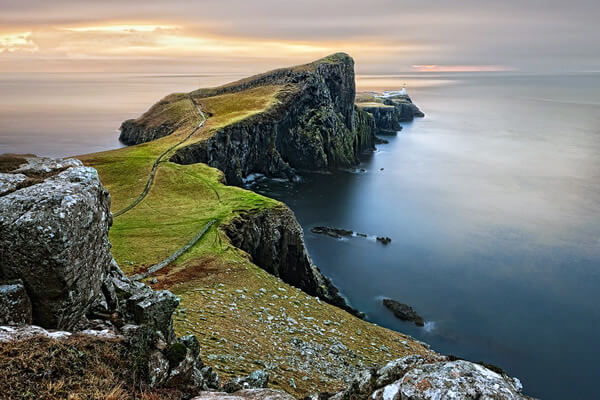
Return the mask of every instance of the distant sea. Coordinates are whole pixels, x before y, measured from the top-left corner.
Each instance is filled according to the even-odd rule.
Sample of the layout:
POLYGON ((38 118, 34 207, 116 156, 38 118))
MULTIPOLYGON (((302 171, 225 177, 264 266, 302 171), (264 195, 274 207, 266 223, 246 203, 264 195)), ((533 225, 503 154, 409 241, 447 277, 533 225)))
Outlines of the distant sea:
MULTIPOLYGON (((307 245, 313 260, 353 304, 376 323, 418 337, 439 352, 496 364, 523 381, 526 393, 546 399, 595 398, 600 370, 600 133, 600 73, 560 75, 476 74, 445 74, 357 77, 359 90, 399 89, 406 82, 410 95, 427 116, 404 125, 404 129, 374 153, 366 155, 358 168, 327 174, 306 174, 296 185, 269 181, 258 182, 253 189, 286 202, 295 212, 304 228, 307 245), (423 329, 397 320, 380 304, 385 296, 412 305, 428 321, 423 329), (328 225, 370 234, 371 238, 332 239, 310 233, 311 226, 328 225), (390 236, 393 243, 385 246, 373 240, 374 235, 390 236)), ((63 156, 93 152, 119 147, 117 129, 124 119, 136 117, 165 94, 212 86, 239 78, 234 75, 195 75, 191 76, 99 74, 0 75, 0 152, 36 153, 40 155, 63 156)))

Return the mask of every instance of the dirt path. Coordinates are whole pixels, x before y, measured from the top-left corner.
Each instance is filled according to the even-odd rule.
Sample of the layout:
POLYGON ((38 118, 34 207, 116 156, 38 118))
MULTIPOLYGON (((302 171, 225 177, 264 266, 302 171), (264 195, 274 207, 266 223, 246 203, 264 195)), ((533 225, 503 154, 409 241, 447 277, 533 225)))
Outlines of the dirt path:
POLYGON ((155 160, 146 184, 142 193, 130 204, 124 208, 114 213, 113 212, 113 217, 119 217, 132 209, 140 203, 148 194, 152 186, 156 172, 160 163, 166 155, 189 139, 203 126, 207 119, 197 103, 190 97, 190 100, 202 119, 198 126, 186 137, 166 150, 155 160))

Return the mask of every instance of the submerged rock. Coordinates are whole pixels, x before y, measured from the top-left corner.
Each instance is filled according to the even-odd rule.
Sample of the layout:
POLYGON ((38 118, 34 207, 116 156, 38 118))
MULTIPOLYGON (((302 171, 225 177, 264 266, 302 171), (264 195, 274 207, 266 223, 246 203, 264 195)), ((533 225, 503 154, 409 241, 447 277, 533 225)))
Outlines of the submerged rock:
POLYGON ((424 321, 422 317, 410 306, 391 299, 383 299, 382 301, 385 307, 389 309, 393 312, 396 317, 402 320, 414 322, 417 326, 424 326, 424 321))

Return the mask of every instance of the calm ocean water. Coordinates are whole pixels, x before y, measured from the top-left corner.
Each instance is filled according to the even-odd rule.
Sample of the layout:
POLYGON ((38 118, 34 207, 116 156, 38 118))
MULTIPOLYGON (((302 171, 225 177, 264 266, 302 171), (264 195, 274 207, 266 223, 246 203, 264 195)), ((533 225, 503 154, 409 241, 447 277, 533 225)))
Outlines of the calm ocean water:
MULTIPOLYGON (((315 263, 371 321, 412 335, 431 344, 439 352, 497 364, 523 381, 527 393, 547 399, 595 397, 600 368, 600 289, 600 74, 529 76, 455 75, 360 77, 358 84, 363 89, 392 89, 408 82, 410 94, 428 117, 404 125, 404 131, 365 157, 360 170, 306 175, 299 184, 259 182, 254 189, 286 202, 296 213, 305 230, 307 246, 315 263), (428 321, 424 329, 396 320, 381 304, 381 297, 391 297, 413 306, 428 321), (394 239, 387 247, 369 239, 354 238, 338 240, 311 234, 311 226, 329 225, 394 239)), ((116 129, 122 120, 136 116, 165 94, 231 81, 237 76, 55 75, 0 76, 0 151, 59 156, 85 153, 118 147, 116 129)))

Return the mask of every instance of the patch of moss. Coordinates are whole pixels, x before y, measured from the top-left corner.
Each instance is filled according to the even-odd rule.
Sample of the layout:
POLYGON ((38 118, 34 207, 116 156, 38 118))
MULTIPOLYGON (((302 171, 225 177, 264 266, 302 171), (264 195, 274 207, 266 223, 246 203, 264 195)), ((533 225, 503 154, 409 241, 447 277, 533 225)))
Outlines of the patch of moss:
POLYGON ((168 348, 166 352, 166 356, 168 360, 171 367, 174 367, 178 365, 185 359, 187 351, 186 347, 183 343, 179 342, 175 342, 168 348))

